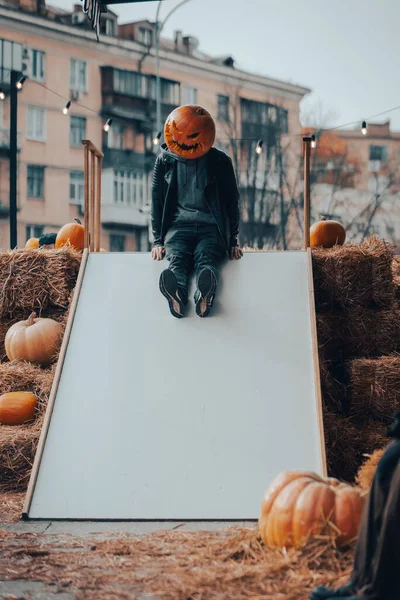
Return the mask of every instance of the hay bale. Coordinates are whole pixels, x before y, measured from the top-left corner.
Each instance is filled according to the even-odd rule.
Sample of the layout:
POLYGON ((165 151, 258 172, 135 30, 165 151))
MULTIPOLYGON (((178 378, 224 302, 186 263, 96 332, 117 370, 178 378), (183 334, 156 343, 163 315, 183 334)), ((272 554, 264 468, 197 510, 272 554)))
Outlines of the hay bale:
POLYGON ((44 416, 42 414, 34 423, 20 426, 0 426, 0 492, 17 491, 22 491, 26 490, 37 447, 44 416))
POLYGON ((360 307, 375 309, 389 309, 393 306, 395 288, 393 282, 392 268, 393 254, 392 248, 383 241, 374 237, 360 244, 346 244, 342 246, 336 246, 330 249, 316 248, 312 250, 315 298, 317 311, 342 311, 354 309, 360 307))
POLYGON ((71 293, 75 285, 79 269, 81 257, 81 253, 69 248, 64 248, 57 250, 15 250, 0 253, 0 320, 25 319, 33 310, 39 316, 46 316, 57 308, 66 309, 68 304, 71 293))
POLYGON ((351 419, 336 415, 328 411, 324 410, 323 416, 326 452, 328 471, 329 475, 346 482, 353 483, 362 460, 362 451, 360 445, 361 434, 355 427, 351 419))
POLYGON ((10 363, 0 364, 0 395, 10 391, 28 391, 34 393, 38 398, 38 415, 34 422, 26 425, 16 426, 8 426, 0 425, 0 491, 22 491, 26 489, 44 417, 45 410, 51 390, 55 370, 55 366, 46 369, 21 361, 15 361, 10 363))
POLYGON ((400 397, 400 355, 395 355, 372 359, 356 359, 348 362, 350 405, 350 413, 354 421, 361 424, 372 419, 386 423, 391 421, 396 410, 398 410, 400 397))
POLYGON ((365 490, 369 490, 379 462, 383 455, 386 449, 387 444, 381 448, 375 450, 372 454, 368 455, 366 461, 362 465, 359 470, 357 474, 356 481, 361 488, 365 490))
POLYGON ((318 313, 317 318, 318 344, 321 355, 328 360, 344 360, 361 357, 370 358, 394 353, 400 350, 400 310, 397 308, 391 311, 376 311, 361 308, 344 313, 342 312, 318 313))
POLYGON ((398 255, 393 256, 392 269, 393 280, 395 288, 395 297, 398 304, 400 301, 400 256, 398 255))
POLYGON ((56 366, 55 364, 50 368, 43 368, 24 361, 14 361, 12 362, 0 364, 0 395, 5 393, 15 391, 25 391, 33 393, 38 399, 38 412, 43 414, 50 394, 56 366))
POLYGON ((340 373, 342 365, 336 361, 326 360, 320 355, 319 359, 322 402, 324 408, 336 414, 345 414, 347 410, 346 397, 346 386, 340 373))

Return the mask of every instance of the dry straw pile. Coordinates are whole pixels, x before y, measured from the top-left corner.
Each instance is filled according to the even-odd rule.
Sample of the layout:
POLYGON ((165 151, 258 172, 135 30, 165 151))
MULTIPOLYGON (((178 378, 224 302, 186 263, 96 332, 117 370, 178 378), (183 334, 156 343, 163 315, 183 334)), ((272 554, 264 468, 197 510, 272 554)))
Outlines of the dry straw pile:
POLYGON ((400 309, 397 299, 400 265, 394 258, 392 248, 384 242, 374 238, 359 245, 348 244, 328 250, 318 249, 313 250, 313 262, 318 334, 327 454, 329 470, 335 477, 353 482, 360 466, 367 456, 376 449, 387 446, 386 428, 399 404, 400 360, 400 309))
POLYGON ((58 586, 53 591, 69 592, 79 600, 125 600, 132 598, 174 600, 305 600, 315 586, 325 584, 334 587, 344 584, 349 579, 353 555, 351 547, 339 552, 329 539, 323 538, 310 542, 304 550, 272 551, 263 546, 256 529, 233 528, 212 532, 202 531, 194 532, 166 531, 138 537, 126 535, 104 540, 67 536, 53 536, 51 541, 44 536, 1 531, 0 579, 40 581, 58 586))
POLYGON ((34 393, 38 399, 38 407, 36 421, 22 426, 0 426, 0 491, 17 491, 26 489, 39 437, 46 405, 49 397, 54 376, 55 366, 44 368, 24 361, 7 362, 4 347, 4 339, 9 327, 17 321, 27 319, 33 310, 38 316, 49 317, 61 322, 65 326, 72 293, 75 285, 81 258, 81 254, 71 249, 60 250, 18 250, 0 253, 0 395, 12 391, 28 391, 34 393))

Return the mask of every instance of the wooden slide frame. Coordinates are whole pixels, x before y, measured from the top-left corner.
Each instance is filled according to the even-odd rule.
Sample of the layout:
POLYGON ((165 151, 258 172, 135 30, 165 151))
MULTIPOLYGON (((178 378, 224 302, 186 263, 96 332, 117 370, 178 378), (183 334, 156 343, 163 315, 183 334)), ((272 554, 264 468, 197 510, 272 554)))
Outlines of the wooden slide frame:
MULTIPOLYGON (((34 462, 23 510, 23 519, 29 519, 29 512, 47 437, 61 376, 75 316, 89 255, 89 251, 85 248, 71 306, 70 312, 57 366, 49 400, 34 462)), ((312 257, 310 247, 307 252, 308 281, 311 328, 313 351, 314 373, 315 394, 317 405, 317 414, 320 445, 321 471, 324 477, 327 473, 325 442, 323 422, 322 403, 319 366, 317 333, 312 266, 312 257)))

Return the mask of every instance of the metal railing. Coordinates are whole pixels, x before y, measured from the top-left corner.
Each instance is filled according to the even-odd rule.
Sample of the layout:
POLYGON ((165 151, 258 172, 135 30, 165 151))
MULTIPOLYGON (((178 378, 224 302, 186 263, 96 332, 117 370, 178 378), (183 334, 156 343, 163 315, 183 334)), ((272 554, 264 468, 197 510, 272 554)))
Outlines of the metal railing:
POLYGON ((85 233, 84 246, 91 252, 100 252, 101 215, 101 177, 103 153, 89 140, 83 140, 84 152, 84 223, 85 233))

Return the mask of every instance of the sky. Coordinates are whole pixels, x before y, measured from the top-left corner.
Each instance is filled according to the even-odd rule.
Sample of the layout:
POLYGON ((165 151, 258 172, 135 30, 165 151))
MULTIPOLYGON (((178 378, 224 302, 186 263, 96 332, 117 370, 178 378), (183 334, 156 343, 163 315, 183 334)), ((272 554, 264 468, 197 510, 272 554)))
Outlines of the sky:
MULTIPOLYGON (((400 0, 189 0, 169 18, 162 35, 172 38, 175 30, 180 29, 186 35, 193 35, 200 40, 200 50, 212 55, 233 55, 238 68, 303 85, 314 91, 302 101, 302 110, 305 117, 316 115, 322 126, 336 126, 353 121, 360 121, 400 104, 400 81, 399 72, 400 50, 400 0)), ((146 18, 154 21, 158 2, 152 1, 133 4, 121 4, 109 7, 120 16, 120 24, 146 18)), ((371 119, 377 123, 390 119, 393 130, 400 130, 400 108, 390 114, 371 119)), ((161 10, 161 21, 178 4, 179 0, 163 0, 161 10)), ((47 0, 52 4, 69 10, 74 3, 69 0, 47 0)))

